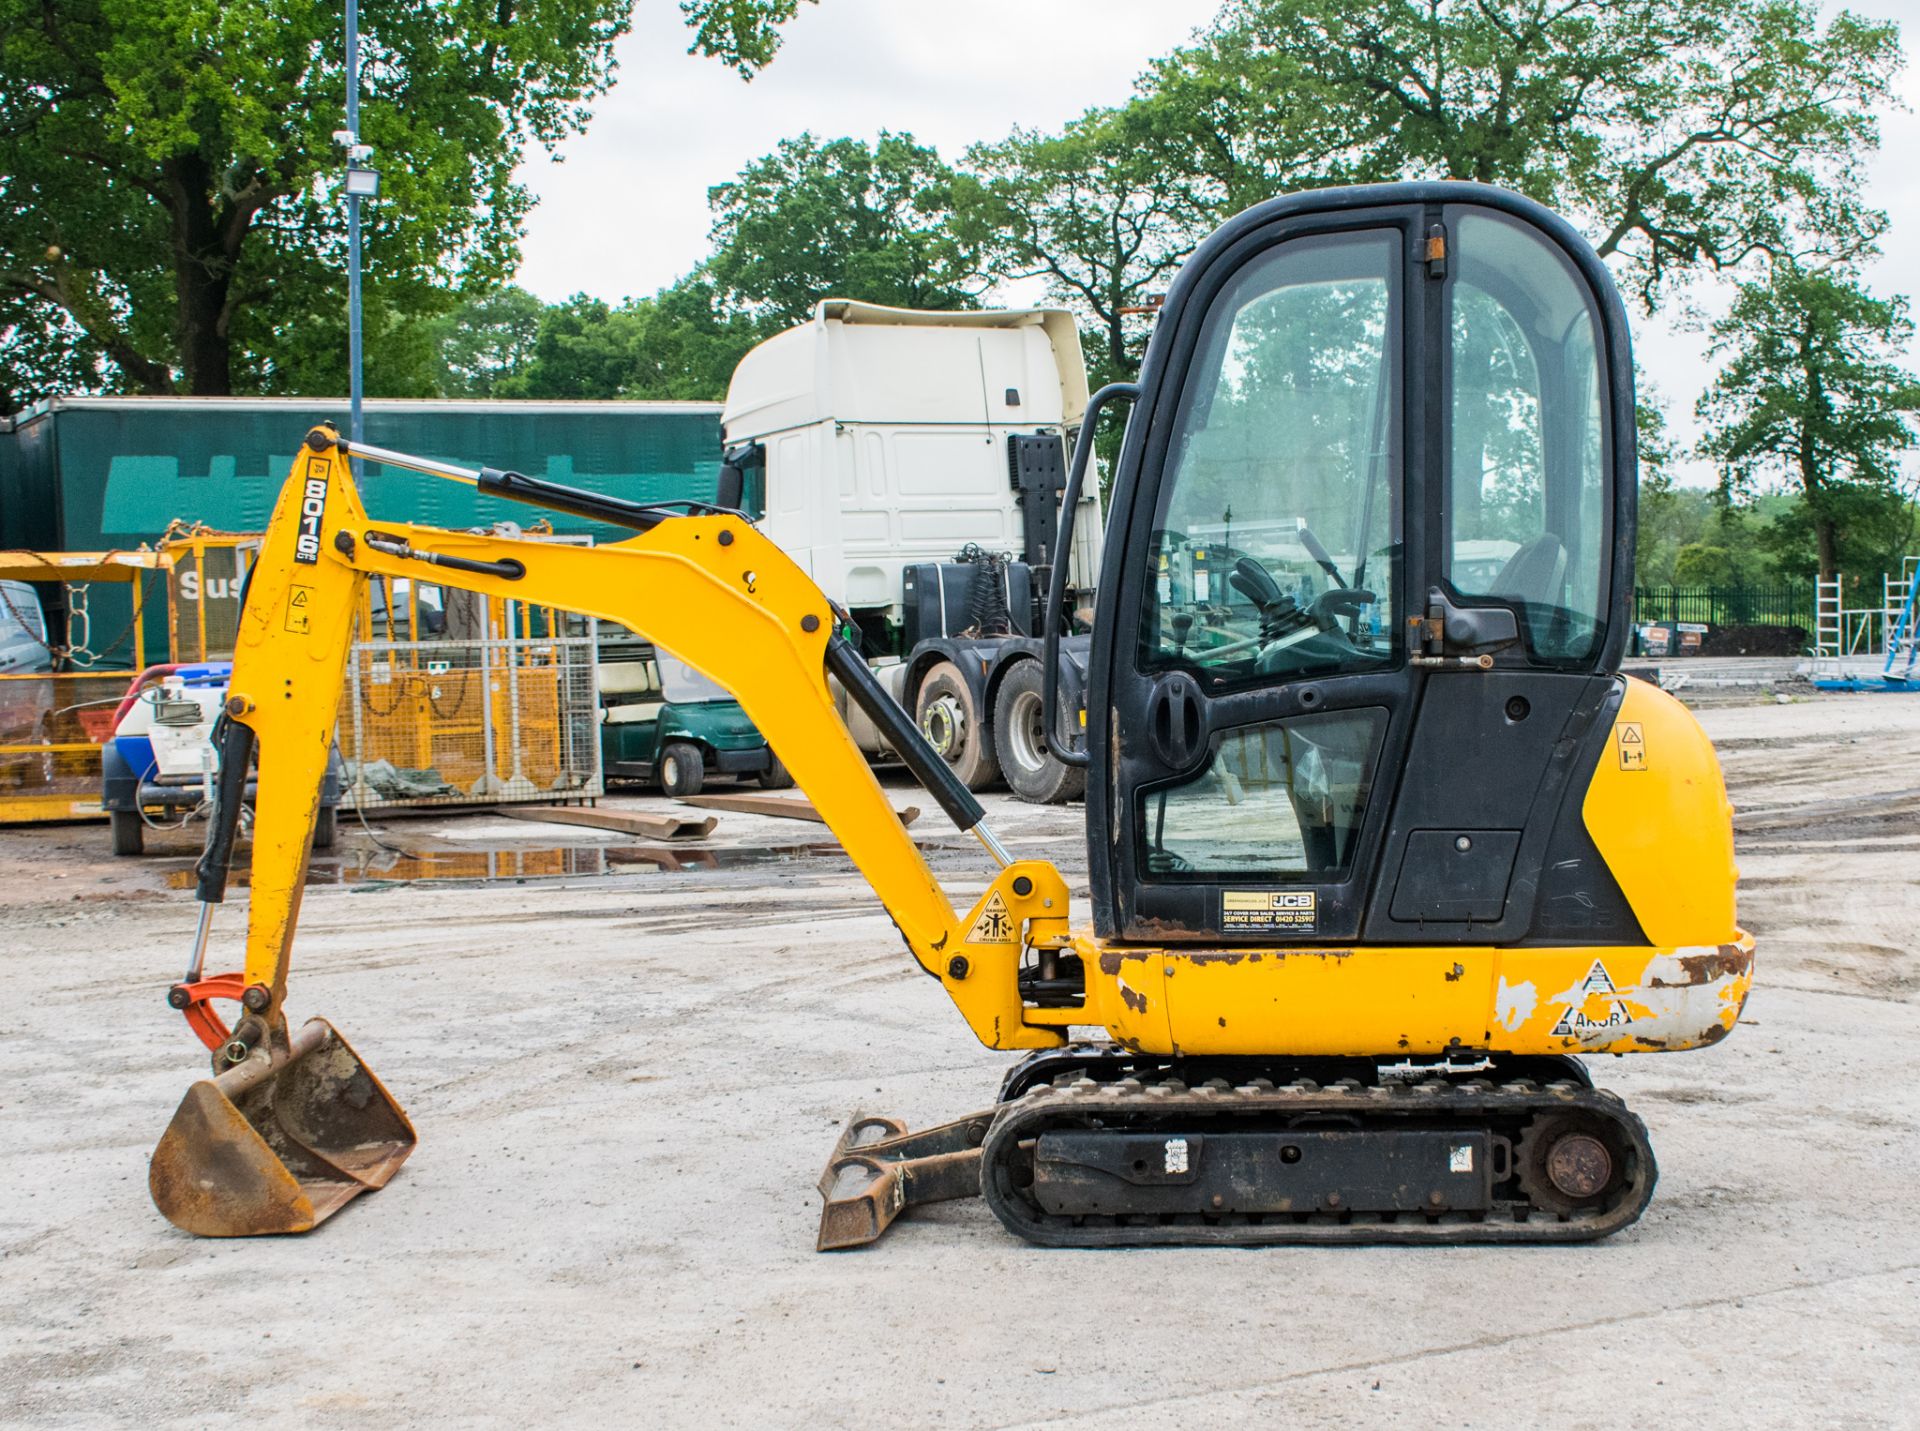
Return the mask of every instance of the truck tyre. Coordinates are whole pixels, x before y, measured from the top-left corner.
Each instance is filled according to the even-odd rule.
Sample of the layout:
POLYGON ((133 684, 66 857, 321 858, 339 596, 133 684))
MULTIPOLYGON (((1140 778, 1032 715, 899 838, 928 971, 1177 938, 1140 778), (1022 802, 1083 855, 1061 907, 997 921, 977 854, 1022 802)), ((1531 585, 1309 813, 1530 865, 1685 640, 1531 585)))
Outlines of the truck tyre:
POLYGON ((1041 665, 1036 660, 1022 659, 1006 672, 997 692, 994 719, 995 741, 1006 783, 1017 797, 1032 804, 1062 803, 1082 796, 1085 788, 1085 771, 1060 762, 1051 752, 1045 728, 1041 665))
POLYGON ((985 719, 960 671, 951 662, 942 662, 930 668, 914 699, 915 722, 929 743, 970 791, 987 790, 1000 775, 991 726, 985 719))
POLYGON ((777 754, 769 751, 770 766, 756 775, 761 788, 772 789, 791 789, 795 783, 793 778, 777 754))
POLYGON ((661 788, 667 795, 675 797, 688 797, 700 794, 704 781, 704 761, 698 746, 676 741, 667 745, 661 752, 658 769, 661 788))
POLYGON ((140 856, 144 851, 144 824, 138 812, 129 810, 111 810, 110 815, 110 825, 112 853, 116 856, 140 856))
POLYGON ((338 822, 337 806, 322 806, 319 810, 316 819, 312 844, 313 849, 325 851, 334 848, 337 836, 338 822))

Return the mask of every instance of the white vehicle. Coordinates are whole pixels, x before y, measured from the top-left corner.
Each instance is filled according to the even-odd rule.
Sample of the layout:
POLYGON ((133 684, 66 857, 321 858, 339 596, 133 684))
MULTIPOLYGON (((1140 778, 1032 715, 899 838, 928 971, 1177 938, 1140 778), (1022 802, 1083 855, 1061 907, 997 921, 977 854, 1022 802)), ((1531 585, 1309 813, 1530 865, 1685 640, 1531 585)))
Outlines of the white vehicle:
POLYGON ((37 594, 31 583, 0 579, 0 674, 27 674, 50 671, 52 667, 51 653, 48 648, 46 619, 37 594))
MULTIPOLYGON (((1040 619, 1055 562, 1060 500, 1070 447, 1088 400, 1087 380, 1077 327, 1065 309, 922 313, 831 298, 819 304, 811 320, 757 345, 735 369, 722 415, 727 465, 738 474, 744 508, 858 624, 863 650, 893 694, 970 788, 983 789, 1002 773, 1016 795, 1041 802, 1070 798, 1082 789, 1082 773, 1052 758, 1041 717, 1040 619)), ((1068 554, 1068 613, 1089 611, 1103 535, 1097 484, 1088 483, 1068 554)), ((1063 641, 1063 709, 1079 710, 1085 637, 1063 641)), ((877 730, 849 711, 857 738, 872 755, 886 752, 877 730)))

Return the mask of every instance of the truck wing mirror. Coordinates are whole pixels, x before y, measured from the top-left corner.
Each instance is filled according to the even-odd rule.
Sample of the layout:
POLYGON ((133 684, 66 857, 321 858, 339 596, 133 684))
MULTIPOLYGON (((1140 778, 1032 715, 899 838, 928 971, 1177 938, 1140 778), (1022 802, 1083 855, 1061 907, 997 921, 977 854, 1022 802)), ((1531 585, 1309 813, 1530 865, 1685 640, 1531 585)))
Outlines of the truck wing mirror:
POLYGON ((740 468, 731 464, 725 464, 719 470, 715 506, 734 511, 741 510, 744 498, 745 482, 744 474, 740 468))
POLYGON ((1092 453, 1098 417, 1105 404, 1117 400, 1137 401, 1141 391, 1137 383, 1115 383, 1104 386, 1093 394, 1085 408, 1068 478, 1062 494, 1055 555, 1043 621, 1043 716, 1050 751, 1065 765, 1085 768, 1090 762, 1089 754, 1070 727, 1063 727, 1059 718, 1059 675, 1061 626, 1072 547, 1072 533, 1078 502, 1092 453))

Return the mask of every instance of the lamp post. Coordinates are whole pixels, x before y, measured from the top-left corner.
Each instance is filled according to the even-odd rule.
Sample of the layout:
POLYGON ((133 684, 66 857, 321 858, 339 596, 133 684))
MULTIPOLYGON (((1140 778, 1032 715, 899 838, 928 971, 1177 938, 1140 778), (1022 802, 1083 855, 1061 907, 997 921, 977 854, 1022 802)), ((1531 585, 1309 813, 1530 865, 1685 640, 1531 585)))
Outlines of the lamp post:
POLYGON ((359 0, 345 0, 346 46, 346 128, 334 136, 346 151, 345 191, 348 207, 348 292, 350 439, 356 446, 363 441, 363 342, 361 276, 361 201, 378 196, 379 173, 365 163, 373 151, 359 140, 359 0))

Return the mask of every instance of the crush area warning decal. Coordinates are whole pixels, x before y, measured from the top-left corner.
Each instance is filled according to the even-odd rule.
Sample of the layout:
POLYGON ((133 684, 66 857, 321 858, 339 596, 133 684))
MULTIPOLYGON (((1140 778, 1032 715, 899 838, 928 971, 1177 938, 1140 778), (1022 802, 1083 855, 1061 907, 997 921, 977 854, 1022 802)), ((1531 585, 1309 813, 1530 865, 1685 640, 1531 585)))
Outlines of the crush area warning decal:
POLYGON ((1242 891, 1222 890, 1221 934, 1236 934, 1313 933, 1317 928, 1317 893, 1313 891, 1242 891))
POLYGON ((1646 770, 1646 749, 1642 725, 1637 722, 1623 722, 1616 726, 1616 736, 1619 753, 1620 769, 1630 771, 1646 770))
POLYGON ((973 923, 964 942, 972 944, 1006 944, 1015 942, 1014 924, 1002 895, 996 890, 973 923))
POLYGON ((312 588, 296 585, 291 587, 288 598, 284 626, 287 633, 302 635, 309 634, 312 588))
POLYGON ((1551 1030, 1552 1036, 1575 1037, 1625 1024, 1629 1020, 1624 1007, 1616 997, 1617 987, 1601 960, 1595 960, 1577 990, 1581 1002, 1569 1004, 1551 1030), (1604 997, 1604 1012, 1590 1015, 1587 1011, 1596 995, 1604 997))

